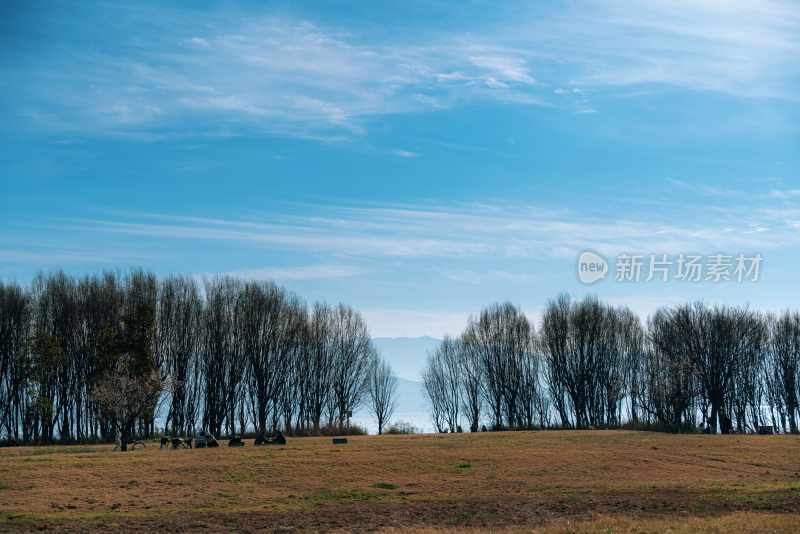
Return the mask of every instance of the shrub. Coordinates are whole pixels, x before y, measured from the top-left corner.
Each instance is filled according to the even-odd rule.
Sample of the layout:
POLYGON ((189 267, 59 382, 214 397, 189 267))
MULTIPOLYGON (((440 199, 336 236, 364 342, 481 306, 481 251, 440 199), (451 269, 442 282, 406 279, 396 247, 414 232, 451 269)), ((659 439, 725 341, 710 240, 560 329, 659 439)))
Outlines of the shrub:
POLYGON ((629 422, 620 427, 625 430, 645 431, 671 433, 688 434, 703 432, 702 430, 691 424, 685 423, 678 425, 670 425, 659 422, 654 422, 650 423, 646 422, 629 422))
POLYGON ((421 433, 421 430, 415 427, 410 423, 401 421, 397 421, 389 426, 384 432, 386 434, 391 434, 395 435, 404 434, 416 434, 421 433))
POLYGON ((351 423, 349 429, 345 428, 341 429, 336 425, 331 425, 323 426, 320 430, 320 434, 324 436, 337 436, 348 435, 353 436, 368 435, 367 430, 355 423, 351 423))

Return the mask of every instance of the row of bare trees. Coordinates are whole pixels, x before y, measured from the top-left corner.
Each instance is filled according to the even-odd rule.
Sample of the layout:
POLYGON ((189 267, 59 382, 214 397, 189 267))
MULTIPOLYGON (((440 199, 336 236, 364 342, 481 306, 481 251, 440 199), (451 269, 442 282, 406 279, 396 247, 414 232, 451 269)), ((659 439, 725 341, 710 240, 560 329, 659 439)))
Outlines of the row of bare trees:
POLYGON ((608 306, 591 296, 577 302, 563 295, 547 303, 538 332, 522 312, 509 303, 490 306, 470 321, 459 339, 446 338, 429 358, 422 378, 435 428, 440 431, 460 431, 462 421, 474 432, 482 422, 495 429, 563 427, 567 428, 618 427, 627 424, 672 430, 704 429, 709 432, 751 432, 766 424, 787 432, 797 432, 798 400, 800 393, 800 314, 787 312, 777 317, 738 307, 711 307, 698 303, 659 309, 644 325, 629 308, 608 306))
MULTIPOLYGON (((104 377, 113 374, 118 359, 125 358, 130 369, 147 376, 154 367, 152 343, 157 285, 153 275, 137 272, 121 279, 109 275, 75 280, 61 273, 35 278, 29 290, 13 284, 0 284, 0 418, 0 438, 18 442, 51 442, 57 437, 66 441, 87 439, 94 436, 114 435, 114 422, 103 416, 101 407, 92 394, 104 377)), ((138 423, 144 432, 152 428, 152 409, 141 413, 138 423)))
POLYGON ((108 273, 77 278, 60 273, 38 276, 28 288, 0 282, 0 440, 20 443, 101 440, 153 435, 157 416, 162 417, 165 432, 172 434, 268 432, 280 429, 290 432, 316 433, 325 425, 340 425, 347 414, 367 402, 372 407, 381 428, 393 411, 396 380, 387 364, 379 360, 362 317, 348 306, 316 304, 310 309, 294 295, 273 284, 224 277, 200 283, 189 277, 172 276, 160 281, 151 273, 136 271, 124 276, 108 273))

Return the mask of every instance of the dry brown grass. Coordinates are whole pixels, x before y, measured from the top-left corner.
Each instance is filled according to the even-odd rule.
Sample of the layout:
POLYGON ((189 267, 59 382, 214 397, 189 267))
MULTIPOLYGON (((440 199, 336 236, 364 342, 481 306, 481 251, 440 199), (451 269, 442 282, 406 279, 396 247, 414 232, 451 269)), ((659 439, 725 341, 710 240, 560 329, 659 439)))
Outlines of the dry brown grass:
POLYGON ((129 453, 111 452, 111 447, 31 447, 0 450, 0 530, 156 530, 262 531, 267 530, 416 530, 442 533, 456 529, 561 532, 657 532, 800 531, 800 439, 795 436, 716 436, 594 431, 590 432, 537 432, 371 437, 351 438, 349 445, 333 446, 328 438, 290 439, 288 446, 237 449, 159 450, 157 444, 129 453))

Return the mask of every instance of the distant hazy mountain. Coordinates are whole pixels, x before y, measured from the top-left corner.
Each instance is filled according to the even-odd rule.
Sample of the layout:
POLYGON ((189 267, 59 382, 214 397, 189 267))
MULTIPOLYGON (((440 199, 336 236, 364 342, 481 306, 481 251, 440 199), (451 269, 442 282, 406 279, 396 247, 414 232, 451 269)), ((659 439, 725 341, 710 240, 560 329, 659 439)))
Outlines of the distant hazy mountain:
MULTIPOLYGON (((425 366, 428 353, 436 349, 441 340, 430 337, 416 337, 414 338, 373 338, 374 344, 383 359, 389 362, 398 379, 396 396, 397 406, 391 422, 403 421, 411 424, 425 431, 432 431, 432 426, 421 381, 421 373, 425 366)), ((375 433, 378 429, 366 403, 354 415, 354 420, 368 428, 370 432, 375 433)))
POLYGON ((441 340, 425 336, 427 337, 373 338, 374 344, 380 354, 391 366, 397 376, 407 380, 419 382, 421 378, 421 373, 424 368, 428 353, 436 349, 441 340))
MULTIPOLYGON (((419 429, 427 432, 432 431, 432 425, 421 381, 414 381, 398 378, 396 394, 396 408, 390 422, 393 423, 402 421, 411 424, 419 429)), ((365 427, 372 433, 377 433, 377 425, 366 400, 363 405, 354 413, 353 421, 365 427)))

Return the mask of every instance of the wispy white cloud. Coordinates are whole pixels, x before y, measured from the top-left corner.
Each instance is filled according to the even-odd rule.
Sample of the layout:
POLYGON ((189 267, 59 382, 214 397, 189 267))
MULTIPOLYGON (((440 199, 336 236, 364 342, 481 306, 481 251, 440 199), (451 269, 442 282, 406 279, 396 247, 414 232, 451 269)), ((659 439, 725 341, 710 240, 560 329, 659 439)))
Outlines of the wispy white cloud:
POLYGON ((279 247, 285 249, 307 250, 364 256, 415 257, 435 257, 473 255, 487 252, 486 245, 462 239, 399 232, 388 236, 366 232, 338 232, 332 227, 327 227, 318 219, 298 219, 298 225, 271 223, 262 225, 250 222, 231 220, 222 221, 212 220, 199 224, 165 224, 138 222, 125 222, 109 220, 84 219, 65 223, 70 230, 156 238, 220 241, 233 241, 258 246, 279 247))
POLYGON ((634 5, 599 1, 578 2, 570 9, 537 25, 537 32, 529 32, 533 42, 552 41, 551 53, 568 53, 568 59, 577 69, 574 82, 588 86, 639 86, 655 84, 755 98, 762 97, 796 100, 797 65, 796 58, 800 52, 800 8, 792 0, 770 0, 755 3, 742 0, 693 0, 678 3, 667 0, 647 0, 634 5))
POLYGON ((668 182, 674 186, 680 189, 708 196, 728 198, 740 198, 748 195, 745 192, 731 187, 720 187, 710 186, 706 184, 698 183, 691 183, 686 181, 674 179, 669 179, 668 182))
POLYGON ((788 189, 784 190, 774 189, 767 194, 772 198, 781 199, 789 199, 800 198, 800 189, 788 189))
POLYGON ((205 48, 207 48, 211 45, 207 39, 200 37, 193 37, 187 40, 189 45, 205 48))
POLYGON ((683 180, 669 179, 669 183, 679 189, 705 196, 724 199, 755 200, 791 200, 800 198, 800 189, 775 189, 761 190, 754 192, 731 186, 722 187, 709 185, 704 183, 681 181, 683 180))
MULTIPOLYGON (((100 233, 158 239, 237 242, 244 246, 303 252, 323 253, 342 258, 556 258, 573 259, 581 250, 590 249, 609 255, 624 253, 756 252, 800 245, 800 208, 783 198, 772 198, 768 191, 750 194, 757 202, 726 190, 721 192, 726 205, 717 207, 707 200, 702 201, 703 210, 697 211, 682 195, 654 212, 649 208, 612 217, 564 210, 547 210, 528 205, 508 204, 442 204, 296 207, 293 211, 246 219, 229 219, 216 217, 192 217, 170 214, 121 214, 103 219, 63 219, 56 224, 61 231, 100 233)), ((446 276, 466 282, 475 281, 489 276, 512 278, 514 273, 500 269, 477 275, 473 268, 446 268, 446 276)), ((276 270, 275 275, 293 276, 276 270)), ((702 188, 695 192, 706 194, 702 188)))
POLYGON ((537 279, 538 275, 530 272, 524 273, 512 272, 500 270, 487 270, 483 271, 471 270, 453 270, 444 272, 445 277, 456 282, 472 285, 479 285, 491 282, 501 281, 519 283, 528 283, 537 279))
POLYGON ((399 157, 409 159, 417 158, 419 155, 418 153, 413 151, 401 149, 395 149, 391 151, 391 155, 392 154, 399 157))
POLYGON ((322 264, 288 267, 269 267, 250 269, 244 269, 222 273, 206 273, 195 276, 199 278, 210 278, 219 274, 231 276, 248 280, 268 280, 282 282, 294 281, 325 280, 354 277, 364 275, 370 271, 366 268, 349 265, 322 264))
POLYGON ((115 257, 94 254, 80 253, 65 251, 40 251, 18 250, 6 250, 0 249, 0 261, 12 263, 23 263, 32 262, 44 266, 59 266, 62 264, 85 263, 96 263, 109 264, 115 261, 115 257))
POLYGON ((134 249, 121 249, 110 247, 94 247, 87 244, 77 246, 66 243, 60 243, 47 239, 36 240, 26 239, 24 245, 17 244, 13 241, 24 241, 3 239, 9 244, 0 248, 0 262, 11 264, 34 264, 41 268, 59 268, 66 265, 83 265, 96 264, 117 266, 122 264, 127 265, 152 260, 153 256, 148 251, 138 251, 134 249))
MULTIPOLYGON (((535 83, 522 56, 501 46, 463 43, 452 36, 414 46, 363 41, 358 35, 298 18, 271 16, 246 16, 229 12, 186 15, 183 20, 168 19, 178 26, 167 33, 175 38, 157 39, 150 45, 133 36, 120 36, 137 40, 137 47, 122 47, 120 52, 98 54, 76 49, 73 54, 80 59, 81 68, 36 80, 37 93, 47 104, 48 114, 35 109, 28 114, 38 122, 62 129, 99 129, 111 132, 166 132, 178 121, 185 125, 224 131, 245 126, 276 134, 336 140, 336 133, 361 134, 365 118, 381 115, 441 109, 464 99, 493 98, 538 104, 535 97, 524 92, 535 83), (447 76, 452 71, 464 72, 462 76, 447 76)), ((161 33, 156 16, 144 23, 147 30, 161 33)))
POLYGON ((486 80, 490 79, 496 83, 505 84, 502 80, 513 81, 531 85, 537 83, 530 74, 525 59, 506 55, 475 55, 468 58, 471 64, 482 69, 488 73, 486 80))
POLYGON ((656 0, 624 5, 590 0, 543 13, 531 11, 497 26, 485 25, 478 34, 459 27, 443 29, 412 44, 367 37, 355 26, 348 28, 294 17, 224 11, 184 13, 179 17, 154 16, 147 7, 137 8, 140 22, 136 34, 120 30, 120 47, 114 51, 69 50, 75 68, 55 70, 44 64, 30 71, 31 102, 24 112, 33 122, 59 128, 157 137, 190 131, 194 135, 229 135, 244 127, 276 134, 332 141, 363 133, 370 118, 390 114, 433 111, 481 98, 524 105, 565 107, 580 114, 599 111, 584 89, 668 86, 754 98, 796 100, 800 50, 800 9, 795 2, 778 0, 760 2, 696 0, 678 3, 656 0), (139 36, 149 32, 160 38, 145 41, 139 36))

